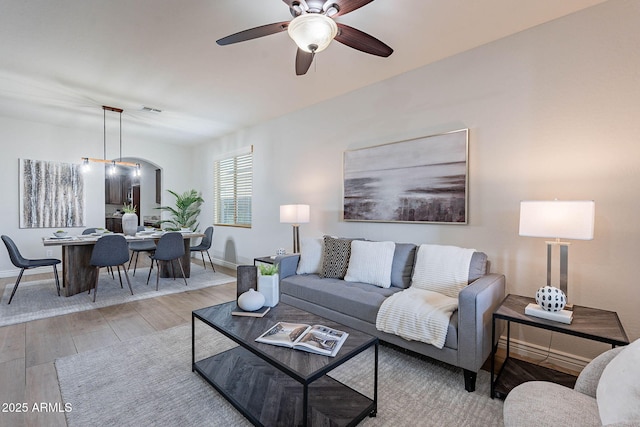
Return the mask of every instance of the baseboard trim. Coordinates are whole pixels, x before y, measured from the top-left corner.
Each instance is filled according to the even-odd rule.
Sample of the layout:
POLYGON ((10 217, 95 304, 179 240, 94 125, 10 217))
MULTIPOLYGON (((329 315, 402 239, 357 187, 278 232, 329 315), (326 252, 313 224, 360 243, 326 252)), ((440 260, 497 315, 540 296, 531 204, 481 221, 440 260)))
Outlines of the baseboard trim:
POLYGON ((218 265, 235 270, 237 269, 238 264, 236 264, 231 262, 216 258, 212 258, 215 265, 218 265))
MULTIPOLYGON (((551 364, 571 371, 580 372, 589 363, 591 359, 585 358, 577 355, 559 351, 552 348, 526 342, 512 338, 510 341, 510 354, 515 354, 527 359, 534 360, 545 361, 545 364, 551 364)), ((506 350, 506 337, 501 335, 498 345, 499 348, 506 350)))
MULTIPOLYGON (((53 273, 52 267, 49 266, 45 267, 39 267, 31 269, 24 270, 23 276, 35 275, 45 273, 53 273)), ((11 277, 15 278, 19 275, 20 269, 15 269, 13 270, 6 270, 0 271, 0 278, 9 278, 11 277)), ((59 265, 58 269, 59 275, 63 271, 59 265)))

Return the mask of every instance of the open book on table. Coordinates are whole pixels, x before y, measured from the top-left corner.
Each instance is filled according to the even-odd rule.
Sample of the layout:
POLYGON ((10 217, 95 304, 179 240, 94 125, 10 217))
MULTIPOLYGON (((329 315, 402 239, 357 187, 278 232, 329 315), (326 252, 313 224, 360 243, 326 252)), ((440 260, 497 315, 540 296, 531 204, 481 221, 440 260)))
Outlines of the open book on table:
POLYGON ((269 344, 283 346, 328 356, 335 356, 348 336, 348 333, 330 328, 325 326, 317 325, 312 326, 304 324, 281 322, 278 323, 258 337, 255 341, 269 344))

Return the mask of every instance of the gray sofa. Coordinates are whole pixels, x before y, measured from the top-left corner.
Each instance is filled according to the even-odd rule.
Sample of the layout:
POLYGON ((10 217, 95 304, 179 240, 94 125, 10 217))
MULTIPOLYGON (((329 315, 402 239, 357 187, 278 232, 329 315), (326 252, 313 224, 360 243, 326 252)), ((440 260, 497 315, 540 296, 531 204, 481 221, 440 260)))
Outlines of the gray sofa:
POLYGON ((322 278, 317 274, 296 274, 300 254, 278 256, 275 262, 279 265, 280 285, 280 301, 376 336, 381 340, 463 369, 465 390, 474 392, 477 373, 491 352, 491 321, 493 312, 505 296, 505 275, 488 273, 488 264, 486 254, 479 252, 473 253, 469 274, 469 284, 459 294, 458 308, 451 317, 444 346, 441 350, 431 345, 417 341, 410 341, 396 335, 376 330, 376 315, 383 301, 389 296, 410 286, 417 245, 409 244, 396 244, 391 273, 391 288, 382 288, 365 283, 351 282, 333 278, 322 278))

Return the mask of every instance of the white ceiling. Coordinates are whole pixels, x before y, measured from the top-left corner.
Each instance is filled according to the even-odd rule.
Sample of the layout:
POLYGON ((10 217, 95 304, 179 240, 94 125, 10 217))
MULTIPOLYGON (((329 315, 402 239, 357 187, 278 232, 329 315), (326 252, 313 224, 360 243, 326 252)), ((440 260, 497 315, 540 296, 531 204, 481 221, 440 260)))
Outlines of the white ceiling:
POLYGON ((285 32, 250 41, 222 47, 214 42, 219 38, 252 27, 291 19, 287 5, 278 0, 0 0, 0 115, 53 123, 64 126, 102 129, 102 104, 123 108, 123 135, 138 135, 187 144, 208 140, 343 94, 596 4, 604 0, 377 0, 337 20, 375 36, 393 48, 395 52, 388 58, 367 55, 335 42, 317 56, 307 75, 297 77, 294 71, 295 45, 285 32), (162 109, 160 114, 141 112, 142 106, 162 109))

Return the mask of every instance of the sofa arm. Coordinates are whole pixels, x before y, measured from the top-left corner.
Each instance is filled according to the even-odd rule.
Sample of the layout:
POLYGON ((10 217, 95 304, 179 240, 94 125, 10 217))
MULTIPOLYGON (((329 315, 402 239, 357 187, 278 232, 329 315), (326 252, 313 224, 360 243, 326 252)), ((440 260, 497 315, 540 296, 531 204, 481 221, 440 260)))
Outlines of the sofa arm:
POLYGON ((505 276, 500 274, 488 274, 473 282, 462 290, 459 294, 458 309, 458 365, 463 368, 477 373, 490 354, 492 346, 491 340, 492 332, 492 314, 503 300, 505 296, 505 276))
POLYGON ((278 271, 280 281, 285 278, 296 274, 297 267, 300 256, 299 254, 290 254, 288 255, 283 255, 275 257, 275 262, 278 267, 278 271))

